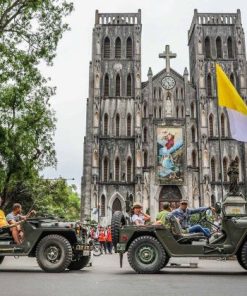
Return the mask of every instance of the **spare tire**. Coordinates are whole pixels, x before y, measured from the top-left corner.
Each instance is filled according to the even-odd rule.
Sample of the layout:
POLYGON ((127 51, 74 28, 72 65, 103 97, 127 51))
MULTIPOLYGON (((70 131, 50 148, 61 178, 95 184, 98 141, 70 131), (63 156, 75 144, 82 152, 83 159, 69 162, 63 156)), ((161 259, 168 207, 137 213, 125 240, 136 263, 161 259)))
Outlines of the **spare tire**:
POLYGON ((122 226, 126 225, 127 223, 126 219, 124 215, 121 211, 115 211, 112 216, 111 225, 112 242, 114 247, 115 253, 116 251, 117 243, 119 243, 120 230, 122 226))

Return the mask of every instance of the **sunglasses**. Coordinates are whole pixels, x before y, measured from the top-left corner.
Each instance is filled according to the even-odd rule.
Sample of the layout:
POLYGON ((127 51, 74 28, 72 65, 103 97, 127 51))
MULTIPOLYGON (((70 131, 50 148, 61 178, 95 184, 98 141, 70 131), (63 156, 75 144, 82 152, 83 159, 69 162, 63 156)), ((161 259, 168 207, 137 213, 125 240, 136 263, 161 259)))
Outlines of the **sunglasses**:
POLYGON ((181 203, 181 205, 189 205, 186 203, 181 203))

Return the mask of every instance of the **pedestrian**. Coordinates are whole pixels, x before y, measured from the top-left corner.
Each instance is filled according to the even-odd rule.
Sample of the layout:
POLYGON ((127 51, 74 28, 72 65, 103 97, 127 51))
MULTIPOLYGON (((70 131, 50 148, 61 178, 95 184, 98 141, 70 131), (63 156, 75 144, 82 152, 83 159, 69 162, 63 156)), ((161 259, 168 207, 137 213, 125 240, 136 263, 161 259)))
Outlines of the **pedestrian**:
POLYGON ((106 246, 109 254, 112 254, 112 237, 111 230, 111 226, 109 225, 106 232, 106 246))
POLYGON ((100 227, 100 229, 98 237, 98 241, 100 244, 101 249, 101 253, 103 253, 103 249, 106 255, 106 237, 104 227, 100 227))

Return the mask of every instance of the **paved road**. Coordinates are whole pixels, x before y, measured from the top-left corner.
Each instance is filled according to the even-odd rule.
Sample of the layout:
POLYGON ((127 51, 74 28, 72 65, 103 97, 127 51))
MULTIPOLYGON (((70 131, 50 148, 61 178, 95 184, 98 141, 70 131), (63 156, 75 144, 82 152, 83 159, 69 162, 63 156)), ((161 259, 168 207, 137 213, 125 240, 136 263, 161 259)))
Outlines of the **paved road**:
POLYGON ((0 296, 58 296, 127 296, 139 296, 144 295, 157 296, 161 295, 178 296, 212 296, 216 295, 233 296, 231 295, 243 296, 247 296, 247 272, 242 269, 236 261, 230 261, 200 260, 199 265, 197 269, 183 268, 165 268, 160 274, 152 275, 137 275, 129 266, 125 257, 123 270, 119 268, 118 255, 113 255, 104 255, 100 257, 94 258, 93 266, 80 271, 68 272, 61 274, 51 274, 45 273, 39 269, 34 259, 21 258, 17 260, 8 257, 0 267, 0 296))

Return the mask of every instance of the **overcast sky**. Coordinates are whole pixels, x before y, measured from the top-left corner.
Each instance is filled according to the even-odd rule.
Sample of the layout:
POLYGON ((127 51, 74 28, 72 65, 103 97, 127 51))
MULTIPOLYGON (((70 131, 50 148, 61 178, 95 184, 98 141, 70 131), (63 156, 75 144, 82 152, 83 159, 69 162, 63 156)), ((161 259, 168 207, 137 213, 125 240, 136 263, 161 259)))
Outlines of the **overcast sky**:
POLYGON ((58 164, 57 169, 47 169, 44 174, 48 178, 56 178, 60 176, 67 178, 76 178, 71 183, 77 184, 79 193, 83 162, 83 139, 85 134, 86 114, 86 99, 88 95, 88 66, 91 59, 92 31, 94 25, 96 8, 101 12, 136 12, 140 8, 142 12, 142 81, 146 81, 148 67, 151 66, 154 74, 164 68, 165 62, 158 58, 158 54, 164 50, 166 44, 170 44, 171 50, 177 54, 177 58, 171 61, 171 67, 182 74, 185 67, 189 68, 189 59, 187 43, 187 32, 190 26, 195 8, 200 12, 236 12, 238 8, 242 11, 242 22, 245 32, 247 31, 247 4, 246 0, 141 0, 74 0, 75 10, 67 20, 71 27, 71 31, 65 33, 59 45, 53 68, 42 68, 43 73, 47 76, 51 77, 52 85, 57 86, 57 94, 52 99, 51 103, 58 119, 55 139, 58 164))

